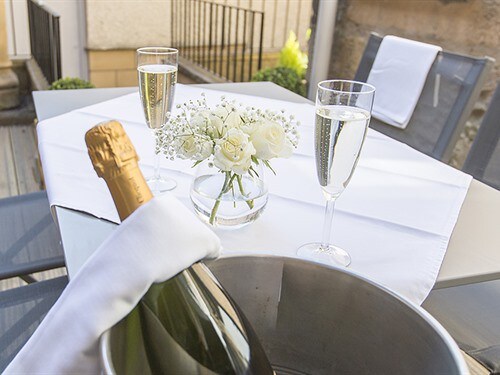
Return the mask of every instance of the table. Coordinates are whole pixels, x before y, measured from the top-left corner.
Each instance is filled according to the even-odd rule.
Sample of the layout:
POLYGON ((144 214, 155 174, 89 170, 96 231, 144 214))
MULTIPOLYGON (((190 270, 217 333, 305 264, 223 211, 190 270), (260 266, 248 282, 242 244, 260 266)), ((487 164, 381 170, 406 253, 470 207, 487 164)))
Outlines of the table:
MULTIPOLYGON (((441 288, 500 278, 500 235, 497 222, 500 205, 500 192, 474 179, 469 189, 457 223, 450 240, 449 246, 436 283, 435 288, 441 288)), ((101 220, 87 214, 60 207, 55 207, 55 212, 65 252, 69 276, 73 276, 84 262, 117 225, 101 220)), ((136 91, 136 88, 117 88, 113 89, 95 89, 64 91, 42 91, 33 93, 37 115, 40 121, 69 111, 136 91)), ((212 89, 285 100, 306 104, 306 99, 276 85, 266 82, 252 83, 197 85, 212 89)))

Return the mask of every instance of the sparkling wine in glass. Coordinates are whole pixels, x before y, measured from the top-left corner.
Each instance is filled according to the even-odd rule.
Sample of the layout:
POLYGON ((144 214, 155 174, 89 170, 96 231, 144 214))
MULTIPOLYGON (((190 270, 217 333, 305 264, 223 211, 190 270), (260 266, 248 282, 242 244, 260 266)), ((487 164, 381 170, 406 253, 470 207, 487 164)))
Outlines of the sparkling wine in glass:
MULTIPOLYGON (((174 98, 175 86, 177 80, 178 60, 178 52, 176 49, 163 47, 145 47, 137 50, 137 66, 139 81, 139 88, 141 100, 147 125, 152 131, 153 136, 156 140, 155 131, 164 125, 168 120, 171 110, 174 98)), ((159 149, 155 146, 154 167, 154 175, 148 178, 147 181, 153 193, 158 194, 175 188, 177 184, 175 180, 171 178, 161 176, 160 171, 160 160, 159 149)))
POLYGON ((370 119, 375 90, 373 86, 361 82, 338 80, 321 81, 318 85, 316 105, 316 115, 314 139, 317 176, 327 202, 326 206, 322 242, 305 244, 298 249, 297 254, 302 257, 323 261, 338 266, 348 266, 351 262, 351 256, 343 249, 330 243, 334 207, 336 200, 344 190, 353 176, 366 135, 370 119))

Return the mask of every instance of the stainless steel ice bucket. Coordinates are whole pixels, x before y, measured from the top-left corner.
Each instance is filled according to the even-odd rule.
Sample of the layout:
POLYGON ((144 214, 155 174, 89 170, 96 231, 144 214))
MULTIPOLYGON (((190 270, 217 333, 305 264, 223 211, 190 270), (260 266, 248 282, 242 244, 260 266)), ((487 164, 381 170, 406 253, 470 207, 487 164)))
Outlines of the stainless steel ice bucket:
MULTIPOLYGON (((304 261, 286 258, 250 256, 220 259, 208 265, 243 311, 257 333, 277 374, 453 374, 467 374, 467 368, 457 346, 442 326, 421 308, 408 303, 385 289, 357 276, 346 270, 340 270, 304 261)), ((107 371, 131 365, 130 355, 116 349, 121 344, 112 340, 113 335, 105 334, 100 342, 103 364, 107 371)))

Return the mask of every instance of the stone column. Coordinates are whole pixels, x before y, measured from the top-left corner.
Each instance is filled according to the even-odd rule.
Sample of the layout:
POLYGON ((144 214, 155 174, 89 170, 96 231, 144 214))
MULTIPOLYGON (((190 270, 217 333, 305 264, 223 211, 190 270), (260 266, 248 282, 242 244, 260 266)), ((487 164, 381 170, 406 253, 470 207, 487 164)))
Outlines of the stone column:
POLYGON ((5 3, 5 0, 0 0, 0 110, 11 108, 18 106, 20 101, 19 94, 19 82, 17 76, 10 67, 12 67, 12 63, 9 58, 7 51, 7 39, 5 3))

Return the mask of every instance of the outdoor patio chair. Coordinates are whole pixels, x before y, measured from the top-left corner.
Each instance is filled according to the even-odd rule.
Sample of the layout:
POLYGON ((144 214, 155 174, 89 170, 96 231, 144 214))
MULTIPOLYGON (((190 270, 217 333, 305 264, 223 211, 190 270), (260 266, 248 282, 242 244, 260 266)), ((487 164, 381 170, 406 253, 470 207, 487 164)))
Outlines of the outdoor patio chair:
MULTIPOLYGON (((424 153, 444 162, 449 162, 453 149, 478 97, 484 81, 494 61, 491 57, 475 58, 444 51, 439 53, 430 71, 415 110, 406 129, 398 129, 372 117, 370 124, 371 127, 424 153)), ((355 80, 365 82, 368 77, 382 40, 380 36, 372 32, 355 76, 355 80)))
POLYGON ((0 204, 0 280, 15 277, 20 277, 28 283, 37 281, 29 274, 65 266, 65 261, 59 233, 57 228, 53 221, 50 211, 46 192, 42 191, 35 193, 1 199, 0 204))
POLYGON ((463 171, 472 175, 477 179, 495 188, 500 190, 500 83, 497 88, 492 98, 487 111, 483 119, 468 155, 463 167, 463 171))
POLYGON ((493 280, 484 282, 432 290, 422 305, 431 315, 439 321, 455 340, 462 350, 482 364, 493 374, 500 374, 500 280, 493 280))
POLYGON ((68 282, 67 276, 37 282, 16 288, 0 292, 0 374, 2 372, 28 340, 61 294, 68 282))

